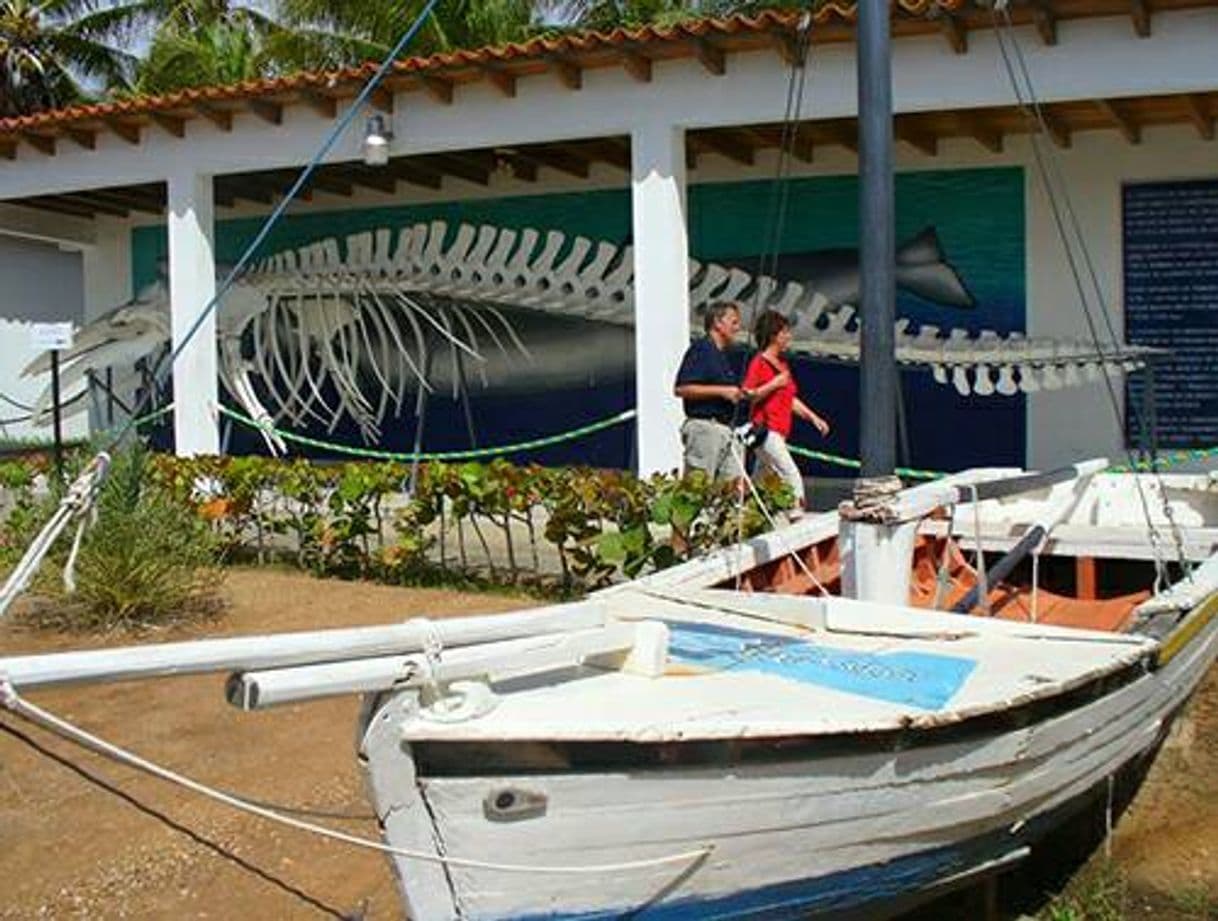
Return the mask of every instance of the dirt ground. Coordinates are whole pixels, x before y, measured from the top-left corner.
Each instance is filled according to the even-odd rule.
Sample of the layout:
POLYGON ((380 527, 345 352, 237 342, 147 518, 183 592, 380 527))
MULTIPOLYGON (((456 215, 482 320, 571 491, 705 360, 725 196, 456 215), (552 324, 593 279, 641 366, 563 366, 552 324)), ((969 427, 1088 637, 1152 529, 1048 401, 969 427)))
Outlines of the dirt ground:
MULTIPOLYGON (((358 918, 379 921, 403 917, 386 859, 238 813, 83 751, 5 715, 0 734, 0 918, 358 918)), ((311 811, 321 821, 367 837, 377 835, 352 751, 357 700, 342 699, 244 715, 224 703, 221 675, 37 693, 31 700, 116 743, 211 785, 263 801, 311 811)), ((1218 898, 1218 670, 1214 671, 1113 836, 1112 850, 1134 890, 1149 904, 1191 893, 1218 898)), ((293 573, 235 570, 225 577, 231 607, 220 621, 148 637, 149 641, 379 623, 421 614, 437 617, 505 610, 532 605, 528 599, 324 581, 293 573)), ((35 634, 7 624, 0 628, 0 652, 30 652, 82 646, 81 638, 35 634)))

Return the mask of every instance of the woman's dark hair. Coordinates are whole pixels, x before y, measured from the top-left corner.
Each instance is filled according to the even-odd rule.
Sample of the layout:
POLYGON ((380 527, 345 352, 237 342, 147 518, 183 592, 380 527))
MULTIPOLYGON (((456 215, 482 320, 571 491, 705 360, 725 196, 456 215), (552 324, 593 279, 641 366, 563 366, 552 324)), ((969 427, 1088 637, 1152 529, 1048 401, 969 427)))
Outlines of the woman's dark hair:
POLYGON ((779 333, 791 326, 790 321, 782 314, 772 310, 765 310, 758 318, 754 327, 754 337, 759 348, 765 349, 772 343, 779 333))
POLYGON ((705 333, 709 334, 715 323, 729 312, 734 311, 739 315, 741 311, 740 306, 736 301, 720 301, 711 304, 706 308, 702 318, 705 333))

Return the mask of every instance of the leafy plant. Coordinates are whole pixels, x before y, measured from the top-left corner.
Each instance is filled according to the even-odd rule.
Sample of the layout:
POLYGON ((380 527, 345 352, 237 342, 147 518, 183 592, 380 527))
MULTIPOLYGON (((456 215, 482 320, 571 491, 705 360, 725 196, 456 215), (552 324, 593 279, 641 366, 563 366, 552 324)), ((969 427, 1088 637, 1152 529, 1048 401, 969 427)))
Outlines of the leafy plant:
POLYGON ((44 625, 92 631, 157 625, 212 612, 218 607, 215 542, 203 520, 148 475, 148 456, 138 447, 117 456, 97 500, 97 517, 82 544, 76 566, 76 593, 62 598, 62 604, 44 607, 33 616, 44 625))

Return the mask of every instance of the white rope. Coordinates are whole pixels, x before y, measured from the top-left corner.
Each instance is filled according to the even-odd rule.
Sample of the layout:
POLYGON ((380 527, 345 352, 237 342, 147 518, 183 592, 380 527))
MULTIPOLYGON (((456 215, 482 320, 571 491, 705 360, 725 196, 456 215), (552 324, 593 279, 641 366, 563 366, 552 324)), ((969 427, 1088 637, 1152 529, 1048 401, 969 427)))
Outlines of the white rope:
MULTIPOLYGON (((55 512, 33 541, 0 591, 0 620, 4 617, 13 601, 25 590, 58 537, 73 518, 84 516, 92 506, 110 465, 110 455, 102 451, 86 467, 69 488, 55 512)), ((73 566, 81 535, 79 531, 67 564, 73 566)), ((72 575, 70 568, 64 571, 65 584, 71 585, 72 575)))
POLYGON ((461 858, 396 847, 298 819, 223 792, 156 764, 87 732, 21 697, 11 683, 0 678, 0 704, 21 717, 46 729, 65 739, 125 765, 145 772, 230 807, 294 828, 357 847, 420 861, 458 867, 518 873, 563 874, 600 874, 644 869, 674 863, 695 863, 704 859, 714 848, 710 844, 696 850, 643 860, 583 866, 555 866, 500 863, 461 858))
MULTIPOLYGON (((743 478, 762 514, 773 530, 772 535, 780 541, 784 552, 794 560, 797 565, 810 580, 822 596, 830 596, 830 592, 812 572, 795 548, 782 536, 777 523, 757 489, 745 466, 739 442, 733 437, 730 445, 736 454, 741 467, 743 478)), ((742 562, 738 557, 737 566, 739 579, 742 562)), ((739 540, 737 546, 742 551, 743 541, 739 540)), ((738 580, 736 589, 740 589, 738 580)), ((741 508, 744 503, 741 498, 741 508)))

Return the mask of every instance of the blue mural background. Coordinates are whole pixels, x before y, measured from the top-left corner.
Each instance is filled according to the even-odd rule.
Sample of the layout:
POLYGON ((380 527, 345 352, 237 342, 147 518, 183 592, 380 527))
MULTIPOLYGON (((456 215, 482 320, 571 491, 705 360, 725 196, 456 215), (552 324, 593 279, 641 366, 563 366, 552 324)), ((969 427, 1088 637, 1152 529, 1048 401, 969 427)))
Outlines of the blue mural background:
MULTIPOLYGON (((1017 168, 908 172, 896 176, 898 243, 934 226, 946 256, 976 298, 976 308, 943 307, 899 289, 897 313, 919 324, 1007 332, 1025 330, 1025 236, 1023 171, 1017 168)), ((850 176, 788 180, 784 189, 768 181, 691 185, 688 195, 691 252, 698 259, 727 260, 756 256, 773 244, 777 193, 785 196, 786 217, 776 247, 784 254, 857 246, 857 178, 850 176)), ((619 243, 630 240, 630 195, 628 189, 291 215, 273 229, 260 256, 327 237, 433 220, 551 229, 619 243)), ((1023 464, 1026 415, 1023 397, 960 398, 953 389, 934 384, 927 370, 902 371, 908 449, 901 462, 948 471, 975 464, 1023 464)), ((634 405, 633 352, 627 339, 621 349, 620 374, 599 375, 584 388, 541 389, 530 393, 495 394, 472 387, 471 407, 479 444, 489 447, 567 430, 630 408, 634 405)), ((834 429, 826 440, 800 422, 792 436, 796 443, 837 454, 857 457, 857 368, 800 360, 794 367, 805 398, 832 419, 834 429)), ((515 456, 548 464, 583 462, 606 467, 631 467, 634 454, 633 426, 625 425, 570 443, 515 456)), ((423 448, 430 451, 460 450, 470 446, 462 408, 446 394, 430 401, 423 448)), ((168 253, 164 226, 133 229, 133 278, 137 288, 155 278, 168 253)), ((218 263, 234 262, 260 226, 260 218, 217 221, 215 242, 218 263)), ((414 440, 415 420, 404 418, 384 424, 383 450, 408 451, 414 440)), ((230 452, 260 451, 260 438, 239 427, 231 433, 230 452)), ((317 430, 306 434, 352 445, 360 444, 354 426, 328 435, 317 430)), ((805 472, 832 475, 849 474, 841 468, 807 462, 805 472)), ((785 275, 780 255, 777 274, 785 275)))

